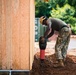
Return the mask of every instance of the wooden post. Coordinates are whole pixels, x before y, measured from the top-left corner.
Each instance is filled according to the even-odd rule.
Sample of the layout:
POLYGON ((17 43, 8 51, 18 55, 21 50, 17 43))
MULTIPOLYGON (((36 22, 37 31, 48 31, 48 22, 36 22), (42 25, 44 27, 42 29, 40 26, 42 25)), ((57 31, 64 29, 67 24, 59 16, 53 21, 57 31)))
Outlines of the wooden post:
POLYGON ((1 55, 2 51, 2 0, 0 0, 0 70, 2 67, 2 53, 1 55))
POLYGON ((30 0, 30 70, 32 68, 33 58, 34 46, 35 36, 34 38, 35 34, 35 5, 34 0, 30 0))

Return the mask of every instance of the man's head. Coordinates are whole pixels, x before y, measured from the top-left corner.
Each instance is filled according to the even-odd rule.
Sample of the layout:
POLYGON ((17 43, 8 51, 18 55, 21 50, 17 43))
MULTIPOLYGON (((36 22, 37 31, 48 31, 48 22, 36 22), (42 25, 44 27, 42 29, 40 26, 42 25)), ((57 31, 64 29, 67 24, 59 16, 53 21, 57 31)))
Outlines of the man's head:
POLYGON ((47 25, 47 20, 48 18, 44 16, 40 17, 40 24, 45 25, 47 25))

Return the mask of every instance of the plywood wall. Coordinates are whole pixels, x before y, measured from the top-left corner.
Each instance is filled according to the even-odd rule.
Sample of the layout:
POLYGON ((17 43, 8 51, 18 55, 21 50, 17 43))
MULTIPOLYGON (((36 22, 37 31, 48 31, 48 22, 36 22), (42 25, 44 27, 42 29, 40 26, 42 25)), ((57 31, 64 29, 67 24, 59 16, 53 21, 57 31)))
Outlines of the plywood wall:
MULTIPOLYGON (((30 66, 30 20, 32 20, 32 19, 29 19, 33 16, 30 16, 30 0, 0 0, 0 69, 29 69, 30 66)), ((34 4, 31 4, 32 5, 34 6, 34 4)), ((31 40, 33 40, 32 38, 31 40)), ((31 21, 32 22, 34 21, 31 21)), ((32 32, 31 33, 32 35, 32 32)))

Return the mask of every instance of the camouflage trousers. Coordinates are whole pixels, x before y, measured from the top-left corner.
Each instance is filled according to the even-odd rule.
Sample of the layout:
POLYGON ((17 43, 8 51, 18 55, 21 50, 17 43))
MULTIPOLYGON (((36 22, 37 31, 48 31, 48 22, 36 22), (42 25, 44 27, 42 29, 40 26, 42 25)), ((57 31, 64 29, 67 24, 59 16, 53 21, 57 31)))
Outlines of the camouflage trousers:
POLYGON ((65 59, 67 54, 67 51, 70 39, 71 29, 67 27, 63 27, 60 31, 58 36, 57 39, 55 47, 55 52, 57 60, 58 59, 65 59))

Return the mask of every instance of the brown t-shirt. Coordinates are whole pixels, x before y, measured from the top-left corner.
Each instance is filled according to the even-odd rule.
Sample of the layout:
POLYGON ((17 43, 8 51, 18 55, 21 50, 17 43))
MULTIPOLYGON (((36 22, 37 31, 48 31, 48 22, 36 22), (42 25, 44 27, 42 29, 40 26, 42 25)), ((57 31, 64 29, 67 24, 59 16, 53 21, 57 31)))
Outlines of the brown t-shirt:
POLYGON ((58 31, 59 32, 63 26, 67 26, 67 24, 63 21, 59 19, 55 18, 49 18, 47 21, 48 24, 46 32, 45 31, 44 36, 48 38, 52 36, 54 33, 54 31, 58 31), (51 30, 52 30, 50 34, 48 34, 51 28, 51 30))

